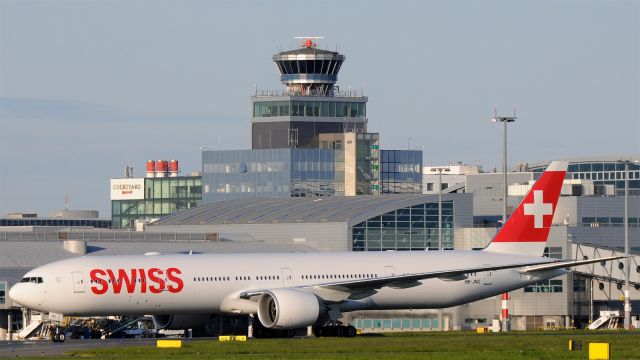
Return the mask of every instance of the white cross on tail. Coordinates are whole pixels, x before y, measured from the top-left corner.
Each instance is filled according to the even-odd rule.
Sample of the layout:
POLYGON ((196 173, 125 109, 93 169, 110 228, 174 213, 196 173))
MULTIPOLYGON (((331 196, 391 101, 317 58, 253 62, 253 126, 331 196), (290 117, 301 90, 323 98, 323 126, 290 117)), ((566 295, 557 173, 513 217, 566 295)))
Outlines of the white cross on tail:
POLYGON ((553 207, 551 203, 543 203, 543 190, 534 190, 534 199, 533 203, 524 204, 524 215, 534 215, 534 228, 543 228, 543 219, 544 215, 553 215, 553 207))

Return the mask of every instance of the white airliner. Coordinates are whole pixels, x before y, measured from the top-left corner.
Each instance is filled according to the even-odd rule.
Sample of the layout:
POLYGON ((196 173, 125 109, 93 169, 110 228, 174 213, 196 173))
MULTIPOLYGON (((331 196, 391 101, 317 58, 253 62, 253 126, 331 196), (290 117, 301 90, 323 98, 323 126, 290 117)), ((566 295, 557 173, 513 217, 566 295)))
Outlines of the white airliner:
MULTIPOLYGON (((567 267, 621 258, 614 257, 573 261, 563 261, 542 257, 568 163, 556 161, 551 163, 489 245, 481 251, 347 252, 335 253, 229 254, 193 254, 122 256, 86 256, 54 262, 29 271, 9 292, 10 297, 27 308, 73 316, 144 314, 152 315, 158 327, 172 329, 194 328, 205 323, 211 314, 256 314, 263 329, 290 329, 315 326, 321 334, 327 324, 335 325, 341 313, 358 310, 403 309, 435 309, 463 304, 513 290, 567 273, 567 267)), ((353 335, 355 328, 338 325, 332 328, 339 334, 353 335)))

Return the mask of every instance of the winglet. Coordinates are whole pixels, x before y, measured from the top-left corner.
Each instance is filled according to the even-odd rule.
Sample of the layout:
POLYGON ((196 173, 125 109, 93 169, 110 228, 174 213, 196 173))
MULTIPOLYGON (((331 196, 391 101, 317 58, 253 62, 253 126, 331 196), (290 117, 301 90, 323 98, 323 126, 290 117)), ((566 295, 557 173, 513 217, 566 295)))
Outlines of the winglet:
POLYGON ((568 165, 567 161, 553 161, 523 199, 506 223, 496 235, 490 244, 483 250, 494 252, 536 256, 542 256, 545 247, 565 175, 568 165))

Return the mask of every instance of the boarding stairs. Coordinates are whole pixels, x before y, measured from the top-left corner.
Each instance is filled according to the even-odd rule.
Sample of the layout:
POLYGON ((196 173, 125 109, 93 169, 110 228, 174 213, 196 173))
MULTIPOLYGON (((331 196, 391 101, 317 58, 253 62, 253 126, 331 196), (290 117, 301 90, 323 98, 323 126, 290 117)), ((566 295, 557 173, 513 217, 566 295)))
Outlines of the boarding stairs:
POLYGON ((600 317, 593 322, 588 326, 588 329, 592 330, 604 328, 607 324, 606 328, 611 329, 616 329, 618 324, 618 319, 620 315, 618 311, 600 311, 600 317))
POLYGON ((103 329, 103 334, 107 337, 111 336, 121 331, 127 329, 131 325, 137 322, 145 319, 145 317, 135 316, 124 316, 120 320, 116 322, 111 324, 103 329))
POLYGON ((18 333, 18 337, 21 339, 25 339, 32 336, 40 328, 43 323, 42 317, 34 317, 31 322, 18 333))

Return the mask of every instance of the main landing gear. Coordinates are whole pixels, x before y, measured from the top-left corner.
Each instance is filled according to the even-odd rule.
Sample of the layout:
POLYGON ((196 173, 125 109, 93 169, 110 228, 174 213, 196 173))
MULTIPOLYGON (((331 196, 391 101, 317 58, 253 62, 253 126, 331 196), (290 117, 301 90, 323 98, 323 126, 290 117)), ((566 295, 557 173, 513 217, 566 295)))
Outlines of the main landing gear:
POLYGON ((51 333, 51 341, 56 342, 63 342, 66 340, 66 336, 63 330, 65 330, 64 329, 58 326, 56 326, 51 333))
POLYGON ((356 334, 356 328, 351 325, 344 325, 339 322, 335 322, 324 326, 316 327, 313 330, 314 335, 317 337, 354 337, 356 334))

